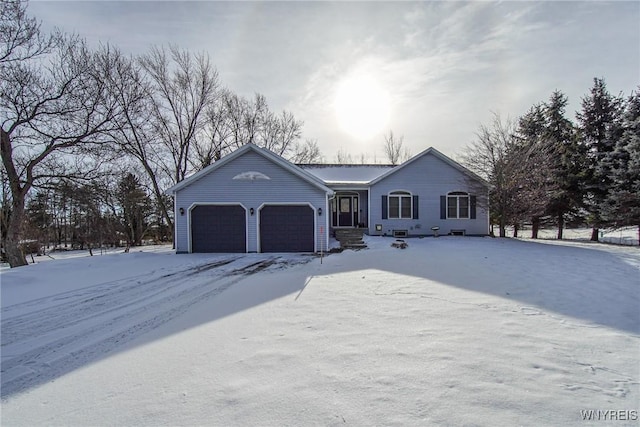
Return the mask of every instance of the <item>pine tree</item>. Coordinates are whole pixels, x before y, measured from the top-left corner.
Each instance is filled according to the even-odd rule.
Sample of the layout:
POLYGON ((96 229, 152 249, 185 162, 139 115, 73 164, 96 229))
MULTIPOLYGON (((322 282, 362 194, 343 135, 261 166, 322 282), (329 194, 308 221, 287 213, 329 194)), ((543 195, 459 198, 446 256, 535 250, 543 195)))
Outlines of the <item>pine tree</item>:
POLYGON ((137 177, 131 173, 127 173, 119 182, 118 189, 116 197, 121 208, 121 218, 123 230, 126 236, 128 245, 140 245, 145 234, 149 226, 149 218, 153 210, 152 203, 137 177))
POLYGON ((582 98, 582 110, 577 113, 581 141, 586 149, 588 161, 587 174, 585 178, 585 207, 589 214, 587 220, 593 227, 591 240, 598 241, 598 227, 606 226, 607 222, 602 214, 602 208, 611 187, 610 173, 606 159, 607 155, 613 151, 622 132, 621 121, 623 102, 622 97, 614 97, 608 91, 604 79, 594 78, 594 84, 588 96, 582 98))
POLYGON ((42 244, 47 246, 50 242, 49 230, 51 230, 52 218, 50 213, 48 200, 49 196, 45 191, 40 191, 35 194, 34 198, 29 201, 26 209, 27 211, 27 220, 29 224, 26 234, 27 239, 37 239, 42 244))
POLYGON ((551 199, 547 211, 551 215, 556 219, 558 228, 557 238, 562 240, 564 225, 569 214, 576 215, 582 206, 583 192, 584 169, 586 161, 586 154, 578 141, 576 131, 571 121, 565 117, 565 112, 568 101, 566 96, 562 92, 555 90, 549 100, 544 106, 547 127, 544 137, 554 149, 555 160, 553 167, 553 177, 558 189, 551 199))
POLYGON ((602 213, 604 218, 611 224, 618 227, 636 225, 638 229, 640 242, 640 87, 639 89, 628 98, 622 118, 622 133, 613 150, 607 154, 602 164, 602 168, 599 173, 608 173, 611 187, 603 204, 602 213))
POLYGON ((548 126, 544 105, 536 104, 523 116, 519 119, 517 133, 519 145, 524 148, 520 151, 529 152, 529 178, 527 184, 530 198, 526 201, 528 213, 532 224, 532 238, 537 238, 542 217, 546 214, 548 208, 558 189, 554 181, 556 152, 556 148, 547 137, 548 126))

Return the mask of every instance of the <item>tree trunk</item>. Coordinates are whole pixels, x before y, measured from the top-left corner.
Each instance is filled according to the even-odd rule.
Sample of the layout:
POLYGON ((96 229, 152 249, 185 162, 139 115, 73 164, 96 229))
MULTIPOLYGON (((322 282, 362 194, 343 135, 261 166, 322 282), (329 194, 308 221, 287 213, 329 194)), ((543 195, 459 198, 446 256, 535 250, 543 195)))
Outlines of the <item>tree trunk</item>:
POLYGON ((161 213, 168 225, 168 228, 173 231, 173 223, 163 199, 163 194, 158 184, 154 171, 145 159, 140 158, 141 162, 151 181, 156 201, 161 210, 161 213))
POLYGON ((513 237, 516 238, 518 237, 518 226, 516 223, 514 226, 513 237))
POLYGON ((563 239, 564 219, 564 215, 563 213, 559 213, 558 216, 558 231, 557 238, 558 240, 562 240, 563 239))
POLYGON ((596 242, 600 241, 599 240, 599 229, 595 227, 593 227, 592 230, 591 239, 589 240, 596 242))
POLYGON ((506 237, 506 225, 503 220, 500 220, 499 227, 499 233, 500 237, 506 237))
POLYGON ((7 260, 12 268, 27 265, 26 257, 19 246, 22 236, 22 229, 25 213, 25 197, 28 190, 28 185, 21 186, 19 176, 13 160, 11 141, 9 134, 2 128, 0 128, 0 152, 10 185, 12 200, 11 206, 12 210, 7 225, 6 247, 5 248, 7 260))
POLYGON ((25 213, 24 210, 24 196, 20 197, 20 194, 18 197, 14 196, 12 203, 12 211, 8 222, 6 244, 5 248, 7 260, 11 268, 28 265, 25 255, 20 247, 20 243, 22 239, 22 227, 25 213))
POLYGON ((531 238, 533 239, 537 239, 540 225, 540 217, 533 217, 532 220, 532 231, 531 238))

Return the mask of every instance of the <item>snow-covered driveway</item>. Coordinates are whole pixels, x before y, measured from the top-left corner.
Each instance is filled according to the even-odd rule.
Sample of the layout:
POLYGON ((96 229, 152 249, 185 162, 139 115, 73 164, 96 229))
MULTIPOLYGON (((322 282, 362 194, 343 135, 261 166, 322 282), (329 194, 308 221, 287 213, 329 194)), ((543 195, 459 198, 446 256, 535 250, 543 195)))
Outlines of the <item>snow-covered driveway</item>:
POLYGON ((49 381, 99 358, 113 349, 160 327, 188 311, 193 305, 209 300, 247 276, 267 268, 273 268, 295 262, 308 262, 309 256, 239 255, 199 255, 177 259, 163 259, 156 254, 132 253, 133 254, 85 259, 81 265, 78 260, 57 261, 59 265, 54 265, 50 262, 37 266, 28 267, 30 275, 17 270, 5 273, 3 277, 1 340, 2 346, 2 398, 49 381), (34 295, 34 291, 20 288, 31 286, 32 278, 44 296, 34 295), (48 267, 37 280, 33 275, 48 267), (170 261, 168 266, 161 261, 170 261))
POLYGON ((591 425, 585 418, 618 419, 612 425, 637 425, 640 377, 640 254, 637 248, 479 238, 409 239, 407 250, 392 249, 388 238, 369 238, 370 249, 333 255, 323 259, 294 255, 174 255, 163 253, 138 253, 50 262, 2 273, 2 425, 483 425, 591 425))

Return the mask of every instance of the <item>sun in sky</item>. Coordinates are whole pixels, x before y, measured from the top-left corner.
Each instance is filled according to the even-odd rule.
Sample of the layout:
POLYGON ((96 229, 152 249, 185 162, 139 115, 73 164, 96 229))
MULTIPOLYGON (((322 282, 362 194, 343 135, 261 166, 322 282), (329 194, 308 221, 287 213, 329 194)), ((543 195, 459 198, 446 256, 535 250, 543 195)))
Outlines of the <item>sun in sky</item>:
POLYGON ((390 114, 390 99, 388 93, 372 75, 364 74, 354 74, 343 79, 337 86, 335 101, 335 110, 340 127, 351 136, 361 140, 370 139, 387 127, 390 114))

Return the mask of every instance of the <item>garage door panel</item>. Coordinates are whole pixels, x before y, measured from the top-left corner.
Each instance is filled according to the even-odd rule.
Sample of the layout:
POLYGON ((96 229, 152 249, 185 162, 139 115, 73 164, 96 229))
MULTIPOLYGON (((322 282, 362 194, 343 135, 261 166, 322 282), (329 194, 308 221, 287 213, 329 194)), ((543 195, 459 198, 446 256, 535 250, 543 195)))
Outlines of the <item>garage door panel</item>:
POLYGON ((288 205, 264 206, 260 212, 260 226, 261 252, 314 252, 314 210, 310 207, 306 205, 302 206, 288 205))
POLYGON ((191 224, 192 252, 205 253, 213 253, 246 252, 246 214, 244 208, 238 205, 222 206, 202 205, 194 207, 191 211, 191 224))

